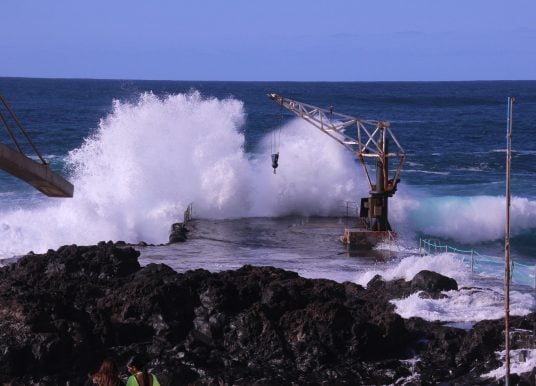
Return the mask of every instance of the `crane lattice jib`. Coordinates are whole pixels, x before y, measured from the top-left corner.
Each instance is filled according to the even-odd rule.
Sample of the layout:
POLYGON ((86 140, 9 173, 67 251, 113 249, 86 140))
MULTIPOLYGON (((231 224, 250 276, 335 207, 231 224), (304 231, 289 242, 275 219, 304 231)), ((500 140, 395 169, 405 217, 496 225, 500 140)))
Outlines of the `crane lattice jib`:
POLYGON ((398 164, 392 179, 384 178, 383 192, 395 192, 402 167, 406 158, 406 153, 392 132, 389 123, 384 121, 364 120, 351 116, 335 112, 330 109, 326 109, 285 98, 273 93, 268 96, 276 102, 314 126, 351 151, 359 160, 366 174, 371 190, 376 190, 369 173, 365 160, 369 158, 375 158, 383 167, 387 177, 387 165, 389 158, 398 159, 398 164), (396 151, 386 150, 387 138, 393 141, 396 147, 396 151), (346 133, 347 129, 356 126, 356 138, 346 133))

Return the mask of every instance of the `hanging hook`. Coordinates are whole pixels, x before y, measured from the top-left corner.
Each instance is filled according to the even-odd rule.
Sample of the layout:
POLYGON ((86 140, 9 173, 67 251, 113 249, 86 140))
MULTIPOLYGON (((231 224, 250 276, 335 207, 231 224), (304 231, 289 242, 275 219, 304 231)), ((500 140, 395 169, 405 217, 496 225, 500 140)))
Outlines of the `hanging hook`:
POLYGON ((273 173, 276 174, 276 170, 278 166, 279 152, 272 154, 271 157, 272 161, 273 173))
POLYGON ((273 173, 276 174, 276 170, 278 166, 279 154, 279 150, 281 138, 281 127, 283 119, 283 106, 281 105, 279 116, 279 120, 280 120, 278 128, 272 132, 271 144, 271 157, 272 163, 273 173))

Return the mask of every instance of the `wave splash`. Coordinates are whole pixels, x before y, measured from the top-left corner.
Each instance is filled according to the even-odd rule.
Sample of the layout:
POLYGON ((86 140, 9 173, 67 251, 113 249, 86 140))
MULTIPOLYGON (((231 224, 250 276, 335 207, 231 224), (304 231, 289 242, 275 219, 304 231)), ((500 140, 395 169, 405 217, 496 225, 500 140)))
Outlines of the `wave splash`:
MULTIPOLYGON (((416 232, 462 243, 473 244, 504 239, 506 217, 505 196, 447 196, 435 197, 415 196, 409 197, 410 187, 404 187, 399 194, 398 201, 393 200, 391 215, 395 224, 401 224, 402 228, 411 229, 412 234, 416 232)), ((536 202, 523 197, 513 197, 511 203, 511 228, 512 236, 518 236, 536 229, 536 202)))
MULTIPOLYGON (((112 113, 102 119, 94 134, 88 137, 80 148, 71 151, 66 159, 75 188, 75 197, 69 200, 52 201, 15 210, 1 210, 0 235, 0 257, 9 257, 33 250, 39 252, 65 244, 92 244, 101 240, 123 240, 130 242, 166 243, 171 223, 182 221, 182 214, 188 205, 193 202, 195 216, 205 218, 234 218, 258 216, 274 217, 294 214, 309 215, 337 215, 344 211, 344 201, 356 201, 368 195, 366 180, 353 155, 310 125, 298 118, 281 127, 280 165, 275 176, 272 172, 270 154, 270 134, 261 140, 254 154, 245 153, 244 123, 247 118, 242 102, 232 98, 222 100, 203 96, 197 91, 160 97, 150 93, 141 94, 136 102, 114 101, 112 113)), ((416 232, 454 239, 463 242, 477 242, 501 238, 504 231, 504 198, 483 196, 471 197, 418 197, 411 194, 411 187, 403 186, 391 201, 391 221, 395 228, 413 238, 416 232)), ((536 202, 521 198, 513 198, 513 233, 522 233, 536 225, 536 202)))
POLYGON ((81 147, 70 152, 66 161, 71 172, 71 180, 75 186, 75 198, 59 202, 47 203, 37 208, 3 212, 0 227, 0 255, 8 257, 33 250, 39 252, 65 244, 88 244, 103 240, 145 241, 151 243, 166 243, 170 224, 182 220, 182 214, 189 203, 194 203, 195 216, 207 218, 235 218, 251 216, 279 216, 291 214, 326 215, 331 213, 346 200, 354 200, 360 184, 352 156, 306 123, 296 119, 281 129, 280 167, 274 177, 271 167, 268 136, 259 145, 257 158, 244 152, 245 137, 242 128, 246 118, 243 103, 233 98, 222 100, 204 97, 198 92, 158 97, 151 93, 141 94, 136 102, 115 101, 112 112, 101 121, 95 133, 86 139, 81 147))
MULTIPOLYGON (((481 280, 485 277, 472 274, 470 269, 454 253, 441 253, 433 255, 412 255, 391 263, 382 269, 365 271, 356 275, 353 281, 364 286, 376 275, 381 275, 384 280, 403 279, 409 282, 419 272, 423 270, 430 270, 455 279, 459 287, 458 291, 443 291, 444 297, 436 299, 421 298, 417 292, 403 299, 395 299, 391 301, 396 307, 395 311, 404 318, 419 317, 429 321, 440 320, 446 322, 466 323, 470 324, 480 320, 489 319, 500 319, 504 314, 504 300, 502 288, 480 288, 481 280)), ((530 292, 511 291, 511 315, 525 315, 534 311, 536 304, 536 297, 530 292)))

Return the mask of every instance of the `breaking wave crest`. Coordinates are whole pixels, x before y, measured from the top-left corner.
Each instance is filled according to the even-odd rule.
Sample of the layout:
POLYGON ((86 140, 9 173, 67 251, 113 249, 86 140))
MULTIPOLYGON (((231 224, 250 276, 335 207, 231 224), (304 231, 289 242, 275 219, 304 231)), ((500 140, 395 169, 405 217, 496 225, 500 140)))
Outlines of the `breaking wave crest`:
MULTIPOLYGON (((506 213, 504 196, 452 196, 430 197, 408 196, 410 188, 401 190, 398 199, 392 210, 393 221, 401 224, 403 228, 416 232, 440 238, 453 240, 458 242, 471 244, 504 239, 506 213)), ((513 197, 511 203, 511 231, 513 236, 521 235, 536 228, 536 202, 522 197, 513 197)))
POLYGON ((166 243, 170 224, 182 220, 182 212, 193 202, 195 216, 207 218, 234 218, 250 216, 280 216, 289 214, 328 215, 346 200, 355 199, 356 190, 361 187, 352 156, 304 122, 294 120, 281 129, 280 167, 276 175, 272 174, 268 136, 259 145, 257 158, 245 153, 243 126, 246 116, 242 102, 231 98, 222 100, 204 97, 194 90, 190 93, 158 97, 151 93, 141 94, 136 102, 115 101, 112 112, 102 120, 94 134, 87 138, 81 147, 70 152, 66 160, 72 173, 70 179, 75 186, 75 198, 62 201, 49 201, 37 208, 13 210, 2 213, 0 250, 4 258, 33 250, 37 252, 71 243, 84 244, 110 239, 137 242, 141 240, 152 243, 166 243))

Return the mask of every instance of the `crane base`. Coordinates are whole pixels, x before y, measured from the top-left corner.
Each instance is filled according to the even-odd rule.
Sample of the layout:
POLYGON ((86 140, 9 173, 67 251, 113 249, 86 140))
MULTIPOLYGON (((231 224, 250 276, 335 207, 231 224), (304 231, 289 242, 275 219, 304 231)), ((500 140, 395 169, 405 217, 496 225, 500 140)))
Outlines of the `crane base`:
POLYGON ((371 249, 377 245, 381 243, 392 241, 397 237, 396 233, 391 231, 374 231, 363 228, 346 228, 343 235, 339 238, 343 243, 354 249, 371 249))

